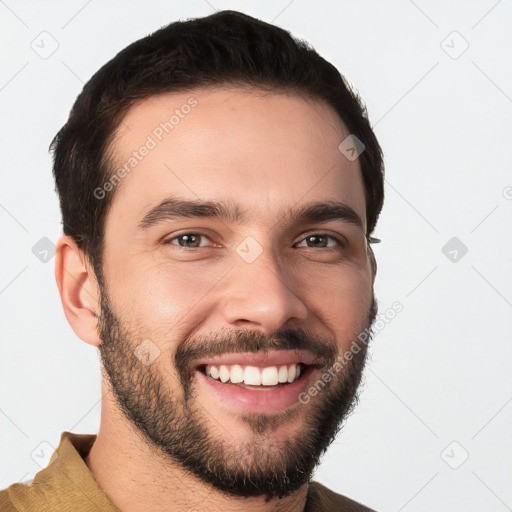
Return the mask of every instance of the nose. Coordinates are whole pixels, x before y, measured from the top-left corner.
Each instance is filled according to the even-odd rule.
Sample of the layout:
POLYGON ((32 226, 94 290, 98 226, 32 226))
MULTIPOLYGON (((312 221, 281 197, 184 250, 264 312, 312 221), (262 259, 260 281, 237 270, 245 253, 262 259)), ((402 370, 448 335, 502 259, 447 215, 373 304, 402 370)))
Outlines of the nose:
POLYGON ((282 328, 296 326, 307 317, 308 312, 305 304, 294 291, 299 285, 291 278, 285 278, 293 273, 284 271, 275 257, 270 255, 266 249, 256 260, 251 263, 241 262, 230 273, 223 289, 222 312, 223 319, 233 328, 245 328, 249 327, 257 329, 263 334, 270 335, 282 328))

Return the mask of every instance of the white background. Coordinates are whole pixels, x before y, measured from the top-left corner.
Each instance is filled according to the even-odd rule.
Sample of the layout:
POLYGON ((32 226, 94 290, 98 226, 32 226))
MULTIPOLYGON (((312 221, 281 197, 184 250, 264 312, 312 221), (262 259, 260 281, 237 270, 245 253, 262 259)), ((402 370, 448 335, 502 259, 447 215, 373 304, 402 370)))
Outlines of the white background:
POLYGON ((118 1, 16 2, 0 2, 0 32, 2 36, 0 103, 2 107, 0 217, 2 240, 0 275, 1 348, 0 371, 0 488, 31 478, 40 468, 33 453, 44 453, 43 467, 64 430, 96 434, 99 423, 101 386, 97 350, 77 339, 63 316, 53 274, 53 259, 44 264, 31 251, 43 236, 55 242, 60 234, 60 217, 47 148, 84 84, 99 67, 129 43, 174 20, 211 14, 215 9, 236 8, 282 27, 309 41, 353 83, 365 101, 386 156, 386 202, 376 234, 384 241, 375 248, 379 266, 376 290, 382 312, 398 300, 404 309, 375 336, 360 404, 328 452, 315 479, 380 511, 512 511, 512 441, 510 435, 512 415, 511 331, 512 285, 511 259, 512 157, 512 2, 491 0, 466 2, 408 0, 349 2, 288 0, 271 2, 198 1, 125 2, 118 1), (450 238, 457 237, 469 250, 454 263, 441 250, 450 238), (43 37, 46 50, 58 42, 57 50, 45 60, 32 49, 43 37))

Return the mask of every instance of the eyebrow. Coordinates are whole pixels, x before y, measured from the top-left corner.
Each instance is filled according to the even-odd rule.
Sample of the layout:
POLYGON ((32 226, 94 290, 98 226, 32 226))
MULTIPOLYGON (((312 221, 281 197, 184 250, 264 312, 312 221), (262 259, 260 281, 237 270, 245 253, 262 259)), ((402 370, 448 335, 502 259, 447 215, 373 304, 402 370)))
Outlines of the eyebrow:
MULTIPOLYGON (((220 202, 193 200, 185 200, 169 197, 146 213, 138 227, 143 230, 165 221, 192 218, 206 218, 217 219, 238 224, 246 224, 249 219, 247 215, 238 204, 231 202, 220 202)), ((325 201, 306 204, 294 209, 281 219, 292 224, 327 222, 333 220, 341 220, 364 230, 362 219, 353 209, 344 203, 333 201, 325 201)))

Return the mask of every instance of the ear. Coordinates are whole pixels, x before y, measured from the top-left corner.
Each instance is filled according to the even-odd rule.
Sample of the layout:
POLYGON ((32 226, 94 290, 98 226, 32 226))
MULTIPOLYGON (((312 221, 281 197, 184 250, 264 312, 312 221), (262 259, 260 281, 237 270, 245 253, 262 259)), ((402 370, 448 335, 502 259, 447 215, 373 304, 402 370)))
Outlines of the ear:
POLYGON ((372 287, 374 283, 377 271, 377 262, 372 248, 369 244, 368 247, 370 259, 370 262, 372 274, 372 287))
POLYGON ((55 275, 65 315, 69 323, 79 338, 89 344, 99 347, 101 340, 98 329, 98 317, 100 313, 100 292, 96 277, 83 251, 79 248, 71 237, 64 235, 57 242, 55 265, 55 275))

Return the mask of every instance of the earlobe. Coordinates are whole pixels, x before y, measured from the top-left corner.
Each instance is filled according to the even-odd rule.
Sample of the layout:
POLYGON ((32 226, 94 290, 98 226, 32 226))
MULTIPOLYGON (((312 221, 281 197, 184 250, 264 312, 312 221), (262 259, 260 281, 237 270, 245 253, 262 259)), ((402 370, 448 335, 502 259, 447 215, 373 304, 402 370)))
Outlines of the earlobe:
POLYGON ((96 277, 83 251, 79 248, 71 237, 64 235, 58 240, 55 261, 55 275, 65 315, 69 323, 78 337, 88 344, 99 346, 101 342, 98 330, 98 316, 100 312, 100 292, 96 277))

